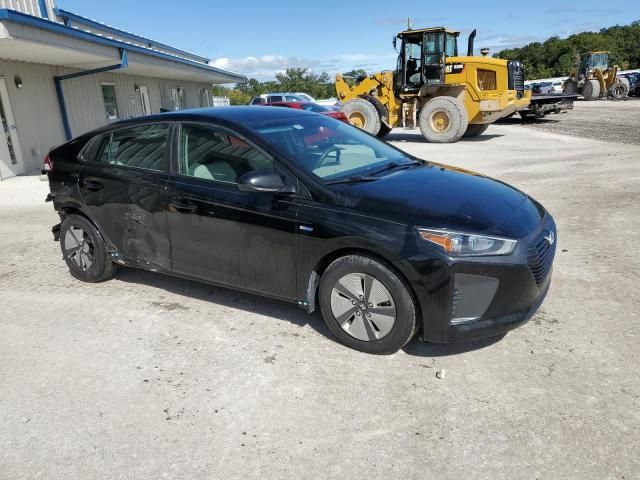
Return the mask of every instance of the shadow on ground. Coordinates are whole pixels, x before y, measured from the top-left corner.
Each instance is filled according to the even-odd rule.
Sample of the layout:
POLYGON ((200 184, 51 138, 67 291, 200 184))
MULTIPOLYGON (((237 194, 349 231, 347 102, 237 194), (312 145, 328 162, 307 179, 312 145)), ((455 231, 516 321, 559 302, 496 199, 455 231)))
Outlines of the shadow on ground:
MULTIPOLYGON (((135 284, 141 284, 169 292, 173 294, 237 309, 289 322, 300 327, 308 325, 329 341, 337 341, 324 322, 319 311, 309 314, 294 304, 212 285, 148 271, 121 267, 118 271, 115 278, 120 281, 135 284)), ((480 341, 451 344, 437 344, 424 342, 420 340, 418 335, 403 348, 404 352, 412 356, 429 357, 437 357, 460 354, 485 348, 499 341, 503 337, 494 337, 490 339, 480 341)), ((182 305, 176 304, 170 304, 172 308, 179 309, 182 305)))
MULTIPOLYGON (((389 141, 401 142, 422 143, 430 143, 422 135, 413 133, 391 133, 384 138, 384 140, 389 141)), ((462 138, 459 142, 482 142, 491 140, 495 138, 499 138, 505 136, 501 134, 484 134, 479 136, 470 138, 462 138)))

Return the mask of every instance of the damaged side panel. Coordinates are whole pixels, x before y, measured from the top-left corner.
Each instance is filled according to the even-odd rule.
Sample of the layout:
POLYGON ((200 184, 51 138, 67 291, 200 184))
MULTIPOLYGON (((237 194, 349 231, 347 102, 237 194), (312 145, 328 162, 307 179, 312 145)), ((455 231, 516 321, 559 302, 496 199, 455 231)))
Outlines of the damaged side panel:
POLYGON ((93 217, 107 238, 113 239, 115 254, 122 260, 134 266, 138 265, 151 269, 167 270, 171 268, 169 238, 166 216, 164 209, 164 190, 167 180, 166 173, 147 171, 93 162, 85 165, 80 176, 80 192, 91 217, 93 217))

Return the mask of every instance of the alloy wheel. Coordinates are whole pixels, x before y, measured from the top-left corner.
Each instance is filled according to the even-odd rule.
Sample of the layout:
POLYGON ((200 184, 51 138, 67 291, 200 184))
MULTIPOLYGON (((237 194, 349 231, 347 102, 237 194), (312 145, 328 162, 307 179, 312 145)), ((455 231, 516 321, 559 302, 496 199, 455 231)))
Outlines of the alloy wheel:
POLYGON ((89 235, 80 227, 73 225, 67 231, 64 240, 64 253, 65 257, 75 263, 78 268, 83 271, 88 271, 95 264, 95 249, 92 241, 89 235))
POLYGON ((362 273, 351 273, 340 278, 333 287, 331 294, 331 312, 343 330, 356 339, 363 341, 375 341, 383 338, 391 332, 396 320, 396 308, 392 297, 388 289, 379 281, 370 275, 362 273))

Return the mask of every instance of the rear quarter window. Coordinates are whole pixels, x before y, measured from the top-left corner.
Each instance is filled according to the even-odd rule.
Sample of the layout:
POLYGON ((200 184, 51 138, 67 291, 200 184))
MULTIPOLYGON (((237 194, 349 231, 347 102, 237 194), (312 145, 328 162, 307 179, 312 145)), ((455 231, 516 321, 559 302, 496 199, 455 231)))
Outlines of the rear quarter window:
POLYGON ((87 145, 91 138, 92 137, 80 137, 58 147, 54 149, 49 153, 54 162, 77 162, 79 155, 87 145))

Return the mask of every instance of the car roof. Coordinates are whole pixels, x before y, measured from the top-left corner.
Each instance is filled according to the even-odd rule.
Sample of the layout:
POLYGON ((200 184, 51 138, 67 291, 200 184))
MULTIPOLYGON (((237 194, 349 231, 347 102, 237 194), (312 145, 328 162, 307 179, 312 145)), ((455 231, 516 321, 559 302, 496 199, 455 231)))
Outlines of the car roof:
POLYGON ((182 110, 141 117, 117 123, 139 123, 151 121, 171 120, 175 121, 194 120, 224 120, 237 123, 241 123, 249 121, 257 121, 284 118, 300 115, 314 115, 314 113, 302 110, 283 108, 267 108, 261 105, 253 105, 249 106, 237 106, 201 108, 182 110))

